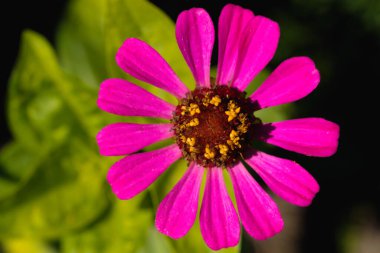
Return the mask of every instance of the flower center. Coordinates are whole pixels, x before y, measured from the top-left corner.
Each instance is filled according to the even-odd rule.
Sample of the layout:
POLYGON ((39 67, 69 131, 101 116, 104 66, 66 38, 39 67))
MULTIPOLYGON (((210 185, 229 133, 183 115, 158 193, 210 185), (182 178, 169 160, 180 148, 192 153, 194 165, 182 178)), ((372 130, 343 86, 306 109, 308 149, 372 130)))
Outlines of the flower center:
POLYGON ((253 114, 253 106, 250 100, 245 98, 245 94, 233 88, 223 85, 219 85, 212 88, 198 88, 187 95, 187 97, 181 100, 176 108, 172 122, 174 126, 175 137, 177 143, 181 149, 184 156, 188 161, 193 161, 205 167, 225 167, 233 165, 245 151, 251 138, 253 122, 256 120, 253 114))

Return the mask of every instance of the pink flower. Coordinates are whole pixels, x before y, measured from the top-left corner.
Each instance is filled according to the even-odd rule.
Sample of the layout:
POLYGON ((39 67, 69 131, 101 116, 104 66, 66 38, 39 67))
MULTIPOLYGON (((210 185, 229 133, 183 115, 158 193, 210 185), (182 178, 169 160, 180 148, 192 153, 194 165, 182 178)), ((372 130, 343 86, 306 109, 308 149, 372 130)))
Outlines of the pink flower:
POLYGON ((279 27, 273 20, 260 16, 256 16, 249 10, 230 4, 225 6, 219 19, 218 67, 216 79, 210 79, 210 62, 214 39, 214 29, 211 19, 204 9, 194 8, 181 13, 176 22, 176 37, 181 51, 195 78, 197 88, 190 92, 162 57, 152 48, 144 42, 134 38, 127 39, 117 53, 116 61, 125 72, 140 80, 165 90, 176 96, 179 101, 177 107, 164 101, 136 85, 121 79, 108 79, 101 84, 98 101, 99 108, 107 112, 125 116, 142 116, 166 119, 169 123, 151 124, 117 123, 106 126, 97 136, 100 153, 107 156, 128 155, 114 164, 109 171, 107 178, 116 196, 121 199, 130 199, 147 188, 172 164, 183 156, 190 163, 187 172, 158 207, 155 225, 160 232, 176 239, 185 235, 193 225, 197 215, 200 187, 204 171, 207 177, 200 213, 201 232, 207 245, 214 250, 234 246, 240 241, 240 220, 247 232, 256 239, 261 240, 274 236, 283 229, 283 221, 277 206, 270 197, 253 178, 242 163, 242 159, 260 176, 273 192, 290 203, 301 206, 308 206, 320 188, 313 177, 296 162, 273 156, 254 149, 250 144, 261 141, 305 155, 324 157, 333 155, 337 150, 339 126, 321 118, 305 118, 272 123, 263 123, 253 115, 255 111, 265 108, 295 101, 304 97, 316 88, 320 80, 319 73, 312 60, 306 57, 295 57, 282 62, 258 89, 247 99, 244 90, 253 79, 273 57, 279 40, 279 27), (222 169, 226 169, 232 181, 237 203, 238 215, 228 194, 223 180, 222 169), (175 144, 150 152, 134 153, 146 146, 171 137, 175 144))

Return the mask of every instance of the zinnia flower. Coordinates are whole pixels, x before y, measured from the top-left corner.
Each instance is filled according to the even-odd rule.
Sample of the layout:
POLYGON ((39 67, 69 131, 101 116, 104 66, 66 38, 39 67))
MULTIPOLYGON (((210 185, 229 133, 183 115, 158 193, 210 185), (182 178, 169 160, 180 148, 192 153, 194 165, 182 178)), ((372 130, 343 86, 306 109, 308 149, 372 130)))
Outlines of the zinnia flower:
POLYGON ((107 112, 124 116, 142 116, 166 119, 169 123, 151 124, 117 123, 106 126, 96 137, 102 155, 109 156, 127 155, 110 168, 107 179, 117 197, 121 199, 130 199, 147 188, 172 164, 180 158, 186 159, 189 165, 185 175, 162 201, 157 210, 155 225, 160 232, 176 239, 185 235, 193 225, 197 215, 200 187, 203 175, 207 174, 206 184, 200 211, 200 222, 201 232, 206 243, 210 248, 216 250, 237 245, 240 237, 240 220, 248 234, 259 240, 272 237, 283 229, 283 220, 275 203, 247 171, 243 161, 257 173, 274 193, 290 203, 301 206, 308 206, 320 188, 316 180, 296 162, 270 155, 254 149, 251 145, 260 141, 306 155, 324 157, 330 156, 336 152, 339 133, 339 126, 321 118, 304 118, 264 124, 253 114, 257 110, 295 101, 302 98, 315 89, 321 78, 312 60, 306 57, 293 57, 281 63, 258 89, 247 98, 244 90, 273 57, 279 40, 279 27, 276 22, 261 16, 256 16, 249 10, 230 4, 223 9, 219 19, 218 44, 218 63, 216 79, 210 78, 210 62, 214 40, 214 29, 211 19, 205 9, 195 8, 180 13, 176 23, 176 37, 180 49, 195 78, 196 88, 192 92, 182 83, 168 64, 154 49, 144 42, 135 38, 127 39, 116 54, 116 62, 127 74, 169 92, 178 98, 178 105, 172 105, 134 84, 122 79, 108 79, 101 84, 98 101, 99 108, 107 112), (238 209, 238 214, 227 192, 222 173, 226 169, 232 181, 238 209), (168 138, 174 141, 172 145, 149 152, 135 153, 146 146, 168 138))

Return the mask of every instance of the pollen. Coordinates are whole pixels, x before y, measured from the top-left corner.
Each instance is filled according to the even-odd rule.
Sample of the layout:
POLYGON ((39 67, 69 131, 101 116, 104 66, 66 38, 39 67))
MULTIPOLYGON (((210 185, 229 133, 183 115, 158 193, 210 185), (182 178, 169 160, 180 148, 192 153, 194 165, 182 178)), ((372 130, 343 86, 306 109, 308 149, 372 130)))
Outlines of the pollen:
POLYGON ((232 140, 238 136, 237 132, 234 130, 232 130, 229 135, 230 139, 232 140))
POLYGON ((181 115, 185 115, 188 110, 187 106, 181 106, 181 115))
POLYGON ((234 165, 248 149, 250 142, 250 135, 253 131, 252 128, 257 118, 253 115, 254 107, 250 99, 245 98, 245 93, 241 92, 235 88, 224 85, 218 85, 211 88, 197 88, 193 91, 188 93, 186 97, 180 100, 173 117, 172 122, 176 141, 184 156, 189 162, 194 162, 206 168, 217 167, 227 168, 234 165))
POLYGON ((229 122, 233 120, 235 118, 236 118, 239 113, 241 109, 240 107, 236 107, 238 106, 232 101, 230 101, 228 105, 228 111, 225 111, 225 114, 228 115, 228 120, 229 122))
POLYGON ((200 112, 199 106, 197 104, 191 103, 190 106, 189 111, 191 116, 196 115, 194 114, 199 114, 200 112))
POLYGON ((211 150, 209 147, 209 145, 207 145, 205 149, 204 157, 208 159, 213 159, 215 157, 215 153, 212 151, 211 150))
POLYGON ((191 137, 192 138, 188 138, 187 137, 186 142, 189 146, 194 146, 195 144, 195 138, 191 137))
POLYGON ((242 124, 238 126, 237 129, 240 133, 246 133, 248 130, 248 126, 244 124, 242 124))
POLYGON ((227 143, 234 148, 234 146, 241 147, 240 143, 239 142, 240 138, 238 132, 237 132, 234 130, 232 130, 229 136, 230 138, 231 139, 227 141, 227 143))
POLYGON ((214 104, 212 105, 217 106, 221 103, 221 100, 219 96, 218 95, 213 97, 212 98, 210 102, 210 104, 214 104))
POLYGON ((222 156, 226 156, 229 149, 227 145, 221 144, 219 144, 218 147, 219 147, 219 151, 222 156))
POLYGON ((188 126, 193 127, 199 125, 199 119, 197 118, 195 118, 191 120, 187 125, 188 126))
POLYGON ((209 97, 207 96, 202 99, 202 104, 206 107, 209 105, 210 101, 209 97))

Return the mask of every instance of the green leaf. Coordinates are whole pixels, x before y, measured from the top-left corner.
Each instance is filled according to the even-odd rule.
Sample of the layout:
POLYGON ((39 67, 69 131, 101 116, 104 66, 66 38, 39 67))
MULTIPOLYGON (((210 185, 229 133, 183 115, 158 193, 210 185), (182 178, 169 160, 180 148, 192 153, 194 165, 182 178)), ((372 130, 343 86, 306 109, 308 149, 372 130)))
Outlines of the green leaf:
POLYGON ((287 105, 283 105, 267 108, 259 111, 255 113, 255 116, 259 118, 264 122, 266 123, 270 122, 274 122, 286 120, 291 118, 295 113, 295 109, 293 105, 291 104, 285 104, 287 105))
MULTIPOLYGON (((57 98, 57 94, 52 94, 51 87, 53 87, 52 78, 60 75, 54 53, 46 41, 36 34, 28 31, 23 33, 20 51, 17 63, 12 73, 9 84, 8 111, 9 123, 14 136, 20 143, 33 149, 38 146, 43 142, 42 137, 45 133, 46 128, 55 123, 53 116, 62 109, 62 102, 57 98)), ((49 139, 58 140, 67 136, 67 129, 61 126, 60 119, 55 126, 55 129, 50 134, 49 139)))
POLYGON ((106 169, 103 163, 100 162, 100 157, 87 147, 87 144, 78 139, 73 139, 68 143, 49 153, 49 157, 39 161, 40 163, 36 172, 23 188, 18 191, 12 198, 5 201, 0 202, 0 237, 12 237, 56 238, 74 229, 81 228, 92 222, 104 212, 109 204, 106 197, 104 178, 106 169))
POLYGON ((0 155, 0 200, 9 197, 13 194, 25 184, 28 179, 32 176, 37 168, 38 162, 45 156, 44 151, 40 149, 39 152, 33 152, 27 149, 18 143, 14 142, 7 145, 1 150, 0 155))
POLYGON ((9 85, 8 115, 11 129, 16 139, 24 145, 33 149, 43 144, 61 142, 65 140, 74 133, 93 140, 98 130, 107 122, 107 118, 96 106, 97 89, 86 86, 77 79, 62 72, 59 66, 54 51, 47 41, 39 35, 30 31, 25 31, 22 36, 22 40, 20 52, 17 63, 12 73, 9 85))
POLYGON ((0 242, 0 248, 3 250, 0 252, 7 253, 26 253, 24 252, 33 253, 57 253, 57 250, 56 250, 50 245, 46 242, 39 240, 30 239, 22 238, 15 238, 6 240, 0 242))
POLYGON ((146 243, 146 237, 152 221, 152 214, 151 210, 143 207, 141 202, 144 198, 144 193, 131 200, 125 201, 115 200, 115 204, 104 219, 90 227, 86 230, 66 236, 62 239, 62 253, 77 252, 100 253, 111 253, 115 252, 131 253, 135 253, 142 245, 146 243))
POLYGON ((168 62, 176 72, 183 82, 190 86, 194 86, 193 78, 178 48, 175 37, 175 29, 174 24, 166 14, 152 4, 145 0, 136 1, 132 0, 77 0, 70 3, 68 13, 62 23, 57 35, 58 55, 67 71, 78 76, 81 80, 90 85, 97 86, 106 78, 120 77, 137 83, 156 95, 165 99, 170 102, 176 103, 176 99, 171 95, 151 85, 140 82, 122 72, 115 62, 116 52, 127 38, 135 37, 144 40, 159 52, 168 62))
POLYGON ((8 181, 2 182, 8 187, 3 196, 15 195, 0 202, 0 237, 19 236, 29 236, 47 238, 56 238, 74 229, 82 228, 95 220, 102 214, 109 204, 106 196, 105 172, 110 164, 98 155, 95 140, 95 136, 98 130, 109 121, 110 117, 104 117, 102 112, 96 107, 97 90, 85 85, 79 80, 62 72, 58 64, 54 51, 46 40, 36 33, 28 31, 23 33, 20 53, 17 63, 10 80, 8 113, 10 121, 11 129, 17 141, 16 146, 1 154, 1 162, 3 174, 21 185, 11 186, 8 181))
MULTIPOLYGON (((159 233, 153 225, 149 230, 148 232, 149 232, 146 240, 144 245, 136 252, 139 253, 175 253, 177 252, 171 245, 169 241, 171 239, 164 235, 159 233)), ((187 251, 183 251, 181 252, 185 252, 187 251)))
POLYGON ((106 70, 106 60, 104 25, 107 6, 107 0, 73 0, 70 1, 64 18, 59 27, 57 35, 57 50, 59 58, 63 67, 67 72, 76 76, 83 82, 93 87, 98 87, 101 81, 108 77, 106 70))

